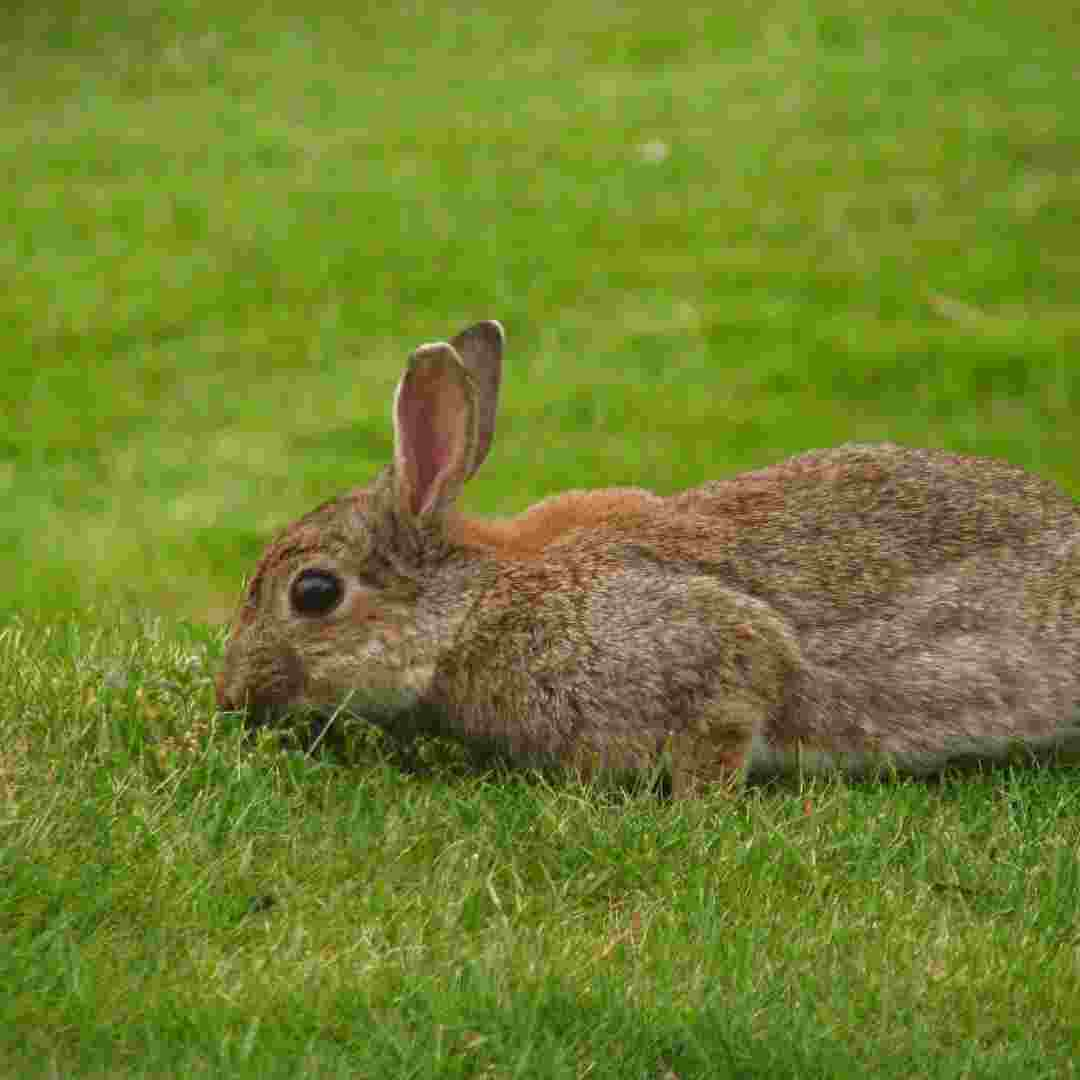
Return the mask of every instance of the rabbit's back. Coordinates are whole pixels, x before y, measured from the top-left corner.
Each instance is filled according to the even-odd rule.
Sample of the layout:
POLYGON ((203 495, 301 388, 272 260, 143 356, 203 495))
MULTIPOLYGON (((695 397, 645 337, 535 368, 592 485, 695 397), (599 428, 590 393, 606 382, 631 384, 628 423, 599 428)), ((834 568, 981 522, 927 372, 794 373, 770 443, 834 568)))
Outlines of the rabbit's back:
POLYGON ((1018 574, 1044 596, 1058 591, 1058 607, 1068 607, 1078 590, 1060 576, 1080 531, 1080 513, 1072 500, 1055 485, 1008 463, 886 444, 850 445, 806 453, 768 468, 713 482, 671 498, 673 513, 715 518, 725 532, 724 574, 780 610, 798 627, 807 629, 866 618, 873 610, 893 605, 899 594, 932 593, 935 580, 987 597, 1014 590, 1018 574))

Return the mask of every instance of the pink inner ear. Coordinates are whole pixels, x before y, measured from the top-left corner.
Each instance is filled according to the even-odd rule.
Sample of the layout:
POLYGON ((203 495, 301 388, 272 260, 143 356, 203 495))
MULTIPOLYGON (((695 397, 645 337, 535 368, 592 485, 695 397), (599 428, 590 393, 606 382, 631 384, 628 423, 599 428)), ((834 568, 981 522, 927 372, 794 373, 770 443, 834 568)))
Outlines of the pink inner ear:
POLYGON ((466 466, 468 404, 462 384, 446 366, 441 364, 418 364, 404 376, 398 396, 396 415, 399 444, 399 466, 407 483, 409 508, 413 514, 419 514, 435 505, 453 482, 463 478, 466 466))

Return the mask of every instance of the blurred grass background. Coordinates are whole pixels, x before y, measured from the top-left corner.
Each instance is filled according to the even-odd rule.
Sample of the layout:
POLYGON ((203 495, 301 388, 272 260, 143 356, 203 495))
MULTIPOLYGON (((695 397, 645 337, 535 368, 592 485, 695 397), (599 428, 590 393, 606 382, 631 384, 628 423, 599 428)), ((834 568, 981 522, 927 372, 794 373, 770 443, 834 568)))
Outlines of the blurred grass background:
POLYGON ((244 572, 271 531, 337 490, 364 481, 390 454, 389 397, 407 351, 481 316, 502 318, 509 334, 507 381, 495 452, 468 492, 471 509, 502 514, 560 487, 632 482, 667 491, 843 439, 889 439, 1006 456, 1079 491, 1076 346, 1080 336, 1080 33, 1070 4, 828 2, 794 0, 674 9, 661 3, 313 4, 305 11, 227 1, 81 5, 55 0, 0 11, 1 317, 6 334, 0 393, 0 563, 7 571, 0 611, 56 615, 97 605, 216 622, 227 617, 244 572))

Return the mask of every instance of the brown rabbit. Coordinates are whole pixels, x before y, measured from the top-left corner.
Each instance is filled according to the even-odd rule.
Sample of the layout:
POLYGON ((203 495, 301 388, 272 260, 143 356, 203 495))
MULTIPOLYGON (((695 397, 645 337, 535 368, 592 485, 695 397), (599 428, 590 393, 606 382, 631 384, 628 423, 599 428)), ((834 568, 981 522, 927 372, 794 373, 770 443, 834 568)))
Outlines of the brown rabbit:
POLYGON ((1015 746, 1047 750, 1074 734, 1080 687, 1080 519, 1075 503, 1051 484, 1004 463, 889 445, 851 445, 803 454, 780 464, 667 498, 634 488, 570 492, 547 499, 508 521, 479 520, 453 509, 461 488, 488 455, 494 430, 503 341, 500 324, 483 321, 448 343, 423 345, 412 354, 394 398, 395 461, 369 486, 340 495, 288 527, 265 551, 233 627, 217 689, 222 709, 251 709, 256 719, 298 708, 362 715, 397 733, 447 733, 529 763, 559 762, 582 770, 670 767, 675 793, 790 767, 932 771, 959 757, 1002 757, 1015 746))

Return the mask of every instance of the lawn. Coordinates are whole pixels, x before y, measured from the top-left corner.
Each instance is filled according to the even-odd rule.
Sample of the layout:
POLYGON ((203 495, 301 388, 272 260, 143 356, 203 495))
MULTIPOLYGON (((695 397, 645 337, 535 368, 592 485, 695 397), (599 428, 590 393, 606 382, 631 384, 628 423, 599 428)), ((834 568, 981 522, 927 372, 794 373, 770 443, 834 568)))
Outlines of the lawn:
POLYGON ((356 731, 337 753, 306 754, 270 738, 253 745, 213 709, 211 686, 225 623, 258 551, 280 525, 376 470, 390 455, 389 398, 409 350, 482 317, 501 318, 509 334, 503 404, 492 455, 466 493, 471 510, 506 514, 558 488, 632 482, 666 492, 839 441, 884 439, 1006 457, 1080 493, 1080 24, 1064 2, 740 4, 683 9, 659 4, 318 5, 303 14, 231 0, 84 6, 54 0, 0 11, 1 292, 0 543, 0 1076, 503 1077, 1064 1076, 1080 1061, 1080 789, 1074 767, 1009 768, 928 782, 800 780, 684 803, 550 777, 478 771, 438 744, 411 758, 356 731))

